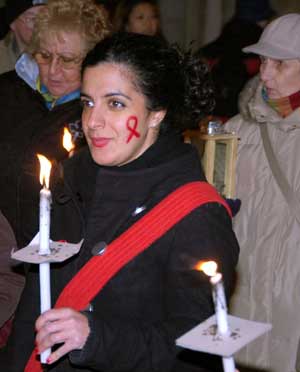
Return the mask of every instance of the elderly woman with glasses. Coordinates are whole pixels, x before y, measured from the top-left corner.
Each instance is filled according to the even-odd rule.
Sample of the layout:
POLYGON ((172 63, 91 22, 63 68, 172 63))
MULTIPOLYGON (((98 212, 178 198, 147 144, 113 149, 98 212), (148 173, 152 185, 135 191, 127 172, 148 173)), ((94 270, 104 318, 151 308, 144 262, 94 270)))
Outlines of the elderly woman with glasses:
POLYGON ((238 269, 238 281, 232 304, 232 312, 240 317, 273 323, 272 332, 256 340, 239 354, 238 359, 252 371, 293 372, 300 371, 300 331, 298 325, 300 321, 300 298, 299 294, 300 278, 300 251, 299 247, 300 237, 299 199, 300 185, 300 57, 300 14, 291 13, 278 18, 270 23, 265 29, 258 42, 244 48, 244 52, 257 54, 261 60, 259 76, 249 83, 242 93, 240 101, 241 113, 226 123, 226 129, 237 133, 240 138, 236 169, 237 173, 236 194, 242 201, 242 207, 234 222, 234 226, 241 248, 241 254, 238 269))
POLYGON ((50 0, 36 18, 33 35, 27 51, 17 62, 15 71, 8 72, 0 76, 0 108, 1 116, 0 159, 1 182, 0 209, 6 217, 14 230, 19 247, 27 244, 36 231, 36 214, 38 206, 39 170, 36 154, 41 153, 51 160, 59 162, 67 156, 67 152, 62 148, 62 136, 64 127, 68 127, 75 142, 82 137, 80 125, 81 108, 79 99, 80 91, 80 79, 81 63, 88 51, 108 33, 108 27, 105 10, 91 0, 50 0))

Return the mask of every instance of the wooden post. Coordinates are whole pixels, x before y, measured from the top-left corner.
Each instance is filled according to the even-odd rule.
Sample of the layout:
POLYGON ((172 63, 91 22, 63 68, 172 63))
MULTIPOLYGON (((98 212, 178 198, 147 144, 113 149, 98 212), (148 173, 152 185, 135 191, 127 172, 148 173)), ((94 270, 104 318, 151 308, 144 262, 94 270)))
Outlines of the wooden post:
POLYGON ((199 155, 201 159, 203 168, 208 182, 216 186, 216 168, 215 166, 217 157, 219 156, 217 152, 218 143, 225 145, 224 173, 224 177, 222 190, 217 190, 224 196, 228 198, 235 198, 235 172, 237 152, 237 144, 238 138, 235 134, 227 133, 216 134, 210 135, 201 133, 200 130, 191 130, 184 133, 184 142, 193 144, 198 143, 197 147, 202 149, 199 155), (198 144, 202 141, 203 147, 198 144))

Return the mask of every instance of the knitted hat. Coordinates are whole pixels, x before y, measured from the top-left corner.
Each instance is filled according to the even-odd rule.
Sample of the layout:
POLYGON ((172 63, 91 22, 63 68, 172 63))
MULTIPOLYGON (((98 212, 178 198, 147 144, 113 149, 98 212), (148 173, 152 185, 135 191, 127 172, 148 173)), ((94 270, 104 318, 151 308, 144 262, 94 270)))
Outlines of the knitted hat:
POLYGON ((236 18, 245 20, 250 21, 255 23, 261 21, 270 19, 271 17, 275 15, 275 11, 270 6, 269 0, 236 0, 236 10, 235 14, 236 18))
POLYGON ((300 59, 300 14, 294 13, 290 13, 274 20, 265 28, 258 42, 244 48, 243 51, 247 53, 251 52, 252 53, 279 60, 296 59, 300 59))
POLYGON ((7 0, 6 5, 6 23, 9 25, 16 19, 24 12, 28 9, 34 6, 46 4, 47 0, 7 0))
POLYGON ((1 7, 0 10, 0 40, 5 37, 9 30, 9 26, 6 21, 6 9, 5 7, 1 7))

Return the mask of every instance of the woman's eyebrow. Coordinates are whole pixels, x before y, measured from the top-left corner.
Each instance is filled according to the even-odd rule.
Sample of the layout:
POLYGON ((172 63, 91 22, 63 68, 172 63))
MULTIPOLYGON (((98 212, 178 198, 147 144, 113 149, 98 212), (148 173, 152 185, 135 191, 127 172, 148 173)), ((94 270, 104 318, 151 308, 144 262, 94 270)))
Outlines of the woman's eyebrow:
MULTIPOLYGON (((127 95, 120 92, 110 92, 112 93, 108 93, 103 96, 103 97, 107 97, 120 96, 125 98, 131 101, 133 99, 127 95)), ((81 92, 80 95, 81 98, 86 98, 92 100, 93 98, 84 92, 81 92)))
POLYGON ((83 92, 81 92, 80 95, 81 98, 85 97, 83 98, 87 98, 91 100, 92 100, 92 97, 87 94, 83 92))
POLYGON ((112 93, 108 93, 104 95, 104 97, 119 96, 121 96, 128 99, 128 100, 132 100, 131 97, 130 97, 123 93, 119 92, 110 92, 112 93))

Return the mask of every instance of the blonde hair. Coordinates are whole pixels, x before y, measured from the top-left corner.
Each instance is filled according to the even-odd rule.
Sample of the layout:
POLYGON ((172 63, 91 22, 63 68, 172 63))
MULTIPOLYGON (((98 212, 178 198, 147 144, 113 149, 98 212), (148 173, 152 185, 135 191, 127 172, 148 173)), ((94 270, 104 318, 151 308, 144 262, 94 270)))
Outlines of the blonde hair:
POLYGON ((47 4, 36 17, 32 38, 26 51, 32 55, 40 49, 43 36, 51 33, 58 34, 62 32, 78 33, 82 38, 84 47, 83 54, 85 54, 95 46, 100 41, 110 33, 110 25, 108 19, 108 13, 104 7, 95 3, 94 0, 49 0, 47 4))

